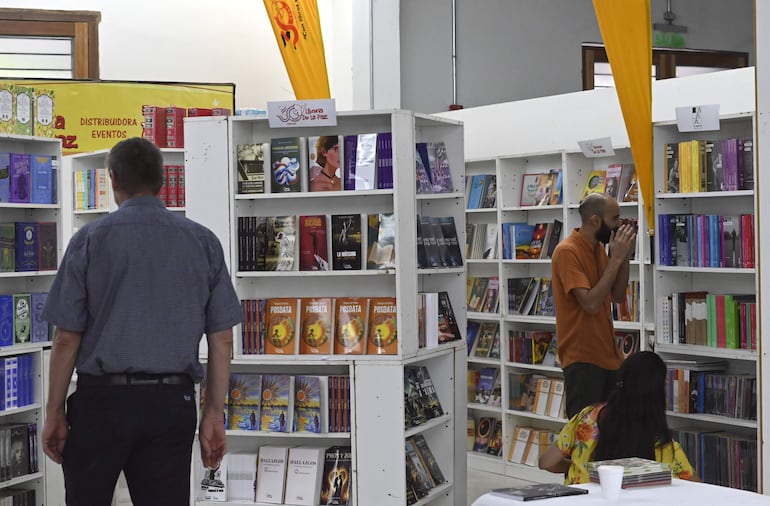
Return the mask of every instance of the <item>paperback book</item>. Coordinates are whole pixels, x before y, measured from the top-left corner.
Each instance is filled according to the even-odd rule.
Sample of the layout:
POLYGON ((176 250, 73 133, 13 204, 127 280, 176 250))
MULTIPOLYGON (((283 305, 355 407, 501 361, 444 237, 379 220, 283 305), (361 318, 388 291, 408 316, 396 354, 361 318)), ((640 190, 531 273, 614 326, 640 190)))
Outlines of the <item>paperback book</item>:
POLYGON ((588 494, 589 490, 556 483, 551 483, 539 484, 534 484, 515 487, 499 488, 490 490, 490 494, 497 496, 520 501, 526 501, 568 496, 588 494))
POLYGON ((236 161, 238 174, 237 191, 240 194, 257 194, 265 192, 264 150, 264 145, 260 143, 254 143, 250 144, 238 144, 236 147, 236 161))
POLYGON ((351 446, 334 446, 325 451, 320 498, 320 504, 327 505, 346 505, 351 503, 352 455, 351 446))
POLYGON ((301 153, 300 151, 301 141, 299 137, 289 137, 271 139, 271 193, 299 192, 302 191, 302 186, 303 178, 301 170, 301 153))
POLYGON ((331 348, 333 329, 334 302, 332 298, 303 298, 301 301, 301 313, 300 354, 331 354, 331 348))
POLYGON ((304 271, 328 271, 330 267, 328 256, 327 231, 326 215, 299 216, 299 270, 304 271))
POLYGON ((332 262, 333 270, 360 270, 362 266, 361 229, 361 214, 347 214, 345 215, 331 215, 332 239, 332 262))

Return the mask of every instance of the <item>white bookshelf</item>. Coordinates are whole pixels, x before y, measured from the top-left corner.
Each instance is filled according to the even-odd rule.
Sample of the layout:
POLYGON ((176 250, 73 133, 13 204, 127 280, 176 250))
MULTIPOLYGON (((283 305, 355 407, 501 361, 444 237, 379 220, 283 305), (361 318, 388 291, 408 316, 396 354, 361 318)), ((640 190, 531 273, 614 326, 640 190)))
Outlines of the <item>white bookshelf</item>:
MULTIPOLYGON (((244 117, 220 118, 189 118, 185 120, 187 216, 209 227, 224 245, 230 271, 239 296, 246 299, 282 297, 396 296, 397 302, 398 355, 320 356, 294 355, 281 356, 247 355, 236 344, 232 370, 259 373, 349 375, 351 379, 351 432, 346 434, 323 434, 311 440, 319 446, 350 444, 353 456, 353 505, 406 505, 405 439, 417 434, 424 436, 447 481, 416 504, 457 505, 466 503, 465 423, 466 361, 464 340, 421 350, 417 342, 417 291, 448 291, 460 329, 465 330, 465 269, 418 269, 416 263, 416 215, 453 216, 460 241, 464 242, 463 132, 460 124, 402 110, 338 113, 336 127, 270 129, 267 120, 244 117), (241 216, 265 216, 358 213, 366 214, 391 211, 396 217, 396 268, 384 271, 331 272, 237 272, 237 219, 241 216), (236 195, 235 164, 236 145, 292 136, 344 135, 372 132, 392 132, 394 185, 392 190, 349 191, 311 193, 236 195), (404 430, 404 366, 427 366, 445 414, 420 426, 404 430), (452 194, 415 195, 415 142, 445 142, 455 190, 452 194)), ((275 438, 266 434, 244 436, 227 432, 230 449, 256 451, 261 444, 304 444, 309 441, 291 433, 275 438)), ((239 329, 234 340, 240 342, 239 329)))

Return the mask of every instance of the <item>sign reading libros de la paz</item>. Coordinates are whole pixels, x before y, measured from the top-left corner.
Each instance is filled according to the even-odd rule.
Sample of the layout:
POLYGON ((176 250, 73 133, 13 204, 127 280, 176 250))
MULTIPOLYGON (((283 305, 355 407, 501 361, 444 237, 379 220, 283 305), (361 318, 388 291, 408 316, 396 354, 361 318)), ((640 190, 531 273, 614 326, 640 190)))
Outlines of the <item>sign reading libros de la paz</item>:
POLYGON ((267 103, 269 124, 271 128, 306 126, 334 126, 337 124, 336 109, 336 104, 334 99, 322 99, 318 100, 286 101, 273 101, 267 103))

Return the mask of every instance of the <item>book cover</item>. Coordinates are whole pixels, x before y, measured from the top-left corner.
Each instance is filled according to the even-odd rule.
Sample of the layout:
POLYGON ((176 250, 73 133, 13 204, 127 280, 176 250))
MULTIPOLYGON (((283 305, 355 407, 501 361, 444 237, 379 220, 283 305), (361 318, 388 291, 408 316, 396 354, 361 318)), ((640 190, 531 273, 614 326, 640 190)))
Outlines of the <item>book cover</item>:
POLYGON ((563 201, 563 173, 561 169, 552 169, 549 171, 552 176, 553 183, 552 181, 551 195, 549 203, 551 205, 561 205, 563 201))
POLYGON ((366 347, 368 354, 387 354, 391 355, 398 354, 397 317, 396 297, 382 297, 380 298, 370 298, 369 303, 368 342, 366 347))
POLYGON ((301 170, 301 156, 300 147, 301 143, 299 137, 288 137, 284 138, 276 138, 272 139, 270 144, 271 154, 271 193, 297 192, 302 191, 302 182, 303 178, 301 170))
POLYGON ((497 421, 491 435, 489 442, 487 446, 486 453, 493 456, 500 456, 502 453, 503 438, 502 429, 502 423, 497 421))
POLYGON ((534 484, 512 487, 491 489, 490 494, 510 499, 521 501, 527 501, 567 496, 588 494, 589 490, 581 488, 566 486, 562 484, 554 483, 534 484))
POLYGON ((416 194, 428 194, 432 193, 432 189, 427 169, 424 164, 423 159, 417 147, 415 151, 416 189, 416 194))
POLYGON ((441 344, 448 342, 462 339, 462 337, 451 302, 448 292, 443 291, 438 293, 438 343, 441 344))
POLYGON ((426 420, 437 418, 444 414, 440 401, 433 382, 426 366, 420 366, 411 368, 418 385, 418 394, 421 408, 424 412, 426 420))
POLYGON ((392 132, 377 133, 377 151, 376 155, 377 161, 377 166, 376 170, 377 178, 377 189, 393 189, 393 163, 392 132))
POLYGON ((490 417, 481 417, 477 425, 475 437, 473 451, 482 453, 486 452, 488 445, 496 420, 490 417))
POLYGON ((34 112, 33 131, 35 136, 54 138, 54 98, 55 94, 54 90, 46 89, 36 86, 34 89, 34 112))
POLYGON ((618 194, 616 198, 619 202, 629 202, 633 200, 626 200, 628 192, 631 186, 631 182, 635 175, 635 165, 632 163, 624 163, 621 167, 621 171, 619 179, 618 190, 618 194))
POLYGON ((497 375, 498 371, 494 368, 483 368, 480 372, 479 379, 477 385, 475 397, 474 401, 477 403, 486 404, 489 402, 497 375))
POLYGON ((332 243, 332 262, 333 270, 360 270, 362 266, 362 252, 361 243, 362 235, 360 214, 331 215, 332 243))
MULTIPOLYGON (((14 342, 14 299, 13 295, 0 294, 0 347, 12 346, 14 342)), ((0 362, 0 371, 2 371, 3 364, 0 362)), ((3 400, 0 397, 0 406, 3 400)))
POLYGON ((296 234, 296 216, 276 216, 268 218, 267 222, 268 224, 267 239, 265 259, 265 270, 272 271, 294 271, 296 234))
POLYGON ((257 477, 258 454, 255 447, 254 453, 250 452, 230 452, 226 454, 227 466, 226 479, 225 483, 226 487, 226 499, 230 501, 254 501, 255 497, 255 485, 257 477))
POLYGON ((479 329, 477 338, 476 339, 471 350, 471 356, 477 358, 488 358, 492 346, 495 334, 498 328, 496 322, 482 322, 479 329))
MULTIPOLYGON (((31 316, 31 342, 46 342, 51 340, 51 329, 49 323, 42 318, 42 314, 48 294, 45 292, 34 292, 30 294, 31 316)), ((3 341, 0 338, 0 343, 3 341)))
POLYGON ((299 216, 299 270, 304 271, 328 271, 330 267, 328 255, 327 224, 326 215, 299 216))
POLYGON ((320 497, 320 504, 325 505, 346 505, 350 503, 351 499, 352 463, 352 452, 350 446, 335 446, 327 449, 325 453, 322 483, 320 497))
POLYGON ((442 266, 442 261, 437 240, 434 234, 434 230, 430 216, 421 216, 419 219, 419 227, 422 239, 423 247, 425 254, 425 263, 422 268, 436 268, 442 266))
POLYGON ((10 153, 9 158, 9 185, 10 197, 9 202, 14 203, 29 203, 31 196, 31 163, 30 154, 10 153))
POLYGON ((405 429, 416 427, 423 424, 427 421, 425 410, 425 406, 423 405, 420 393, 420 378, 415 367, 404 367, 403 371, 404 379, 404 413, 405 429))
POLYGON ((34 222, 15 222, 15 257, 16 271, 22 272, 39 271, 39 235, 38 223, 34 222))
POLYGON ((0 87, 0 133, 6 134, 10 134, 14 133, 15 124, 14 109, 13 88, 16 86, 12 84, 2 84, 0 87))
POLYGON ((292 424, 292 415, 291 411, 292 399, 292 377, 288 375, 262 375, 262 391, 260 407, 260 430, 271 432, 291 432, 292 424))
POLYGON ((368 245, 367 256, 367 269, 384 269, 395 268, 395 238, 396 230, 395 215, 392 213, 382 213, 378 214, 372 214, 367 217, 368 227, 367 241, 368 245))
POLYGON ((481 201, 481 207, 483 208, 490 209, 496 207, 496 196, 497 192, 496 175, 484 175, 486 181, 483 194, 483 197, 481 201))
POLYGON ((331 298, 301 298, 300 321, 301 325, 299 349, 300 354, 330 354, 332 341, 333 328, 334 300, 331 298))
POLYGON ((520 201, 519 205, 523 207, 530 206, 537 206, 550 204, 551 193, 553 181, 553 174, 547 173, 541 174, 524 174, 522 177, 522 183, 520 201))
POLYGON ((283 504, 284 500, 285 482, 289 448, 285 447, 269 446, 259 446, 258 459, 257 476, 255 487, 255 498, 257 502, 276 504, 283 504))
MULTIPOLYGON (((6 152, 0 152, 0 203, 5 203, 10 202, 10 153, 6 152)), ((0 93, 2 93, 1 89, 0 93)))
POLYGON ((605 184, 606 170, 596 169, 590 172, 585 182, 581 196, 581 202, 588 195, 592 193, 604 193, 605 189, 605 184))
POLYGON ((432 193, 450 193, 454 191, 451 170, 448 158, 448 155, 445 143, 440 141, 429 145, 429 152, 433 151, 433 157, 436 165, 431 167, 430 177, 432 186, 432 193))
POLYGON ((367 306, 368 300, 365 298, 336 298, 336 302, 334 342, 334 354, 363 354, 365 349, 366 339, 368 307, 367 306))
POLYGON ((371 190, 377 188, 376 158, 377 136, 376 132, 368 134, 358 134, 356 137, 356 144, 354 157, 353 170, 345 175, 346 179, 345 190, 371 190))
POLYGON ((264 150, 265 146, 261 143, 253 143, 249 144, 238 144, 236 147, 236 164, 238 177, 237 182, 237 192, 240 194, 260 194, 265 192, 265 183, 264 150))
POLYGON ((622 164, 611 164, 607 168, 605 174, 604 193, 609 196, 617 200, 622 200, 622 195, 620 192, 620 182, 622 171, 622 164))
POLYGON ((289 298, 273 298, 267 300, 265 312, 265 327, 264 354, 295 354, 295 337, 297 325, 297 299, 289 298))
MULTIPOLYGON (((666 192, 671 193, 678 193, 680 189, 679 152, 679 147, 677 143, 673 143, 664 145, 665 160, 666 192)), ((719 166, 721 167, 721 155, 719 166)))
MULTIPOLYGON (((463 265, 462 253, 453 216, 438 217, 438 221, 446 248, 446 262, 448 267, 459 267, 463 265)), ((494 226, 495 238, 497 230, 494 226)))
POLYGON ((42 271, 57 270, 57 222, 38 222, 38 247, 39 245, 38 257, 39 261, 38 270, 42 271))
POLYGON ((412 438, 417 453, 425 467, 428 471, 434 484, 439 485, 446 482, 445 478, 437 461, 429 447, 425 438, 422 434, 417 434, 412 438))
POLYGON ((15 122, 14 133, 18 135, 33 136, 33 120, 34 108, 33 88, 17 85, 14 87, 15 117, 15 122))
POLYGON ((316 506, 320 492, 326 450, 322 448, 301 446, 289 448, 284 499, 284 504, 316 506))
POLYGON ((237 430, 256 431, 260 430, 260 408, 262 397, 262 378, 260 374, 238 373, 232 373, 229 380, 228 407, 228 418, 229 424, 227 428, 231 430, 237 430))
POLYGON ((326 136, 311 136, 307 138, 308 152, 308 163, 309 191, 313 192, 330 191, 342 191, 342 159, 341 138, 337 135, 328 135, 326 136))
POLYGON ((15 272, 16 268, 16 258, 15 254, 16 242, 16 236, 15 238, 16 228, 15 223, 11 222, 12 223, 0 223, 0 272, 15 272))
POLYGON ((419 457, 417 450, 412 439, 410 438, 405 441, 405 445, 407 477, 407 482, 412 488, 415 494, 418 499, 427 496, 435 485, 429 472, 426 468, 423 462, 419 457))
POLYGON ((30 203, 50 204, 55 202, 52 192, 54 171, 53 162, 53 157, 44 155, 30 155, 30 176, 31 186, 30 203))
POLYGON ((321 384, 321 379, 317 376, 296 375, 294 378, 294 414, 295 432, 316 433, 322 433, 321 384))

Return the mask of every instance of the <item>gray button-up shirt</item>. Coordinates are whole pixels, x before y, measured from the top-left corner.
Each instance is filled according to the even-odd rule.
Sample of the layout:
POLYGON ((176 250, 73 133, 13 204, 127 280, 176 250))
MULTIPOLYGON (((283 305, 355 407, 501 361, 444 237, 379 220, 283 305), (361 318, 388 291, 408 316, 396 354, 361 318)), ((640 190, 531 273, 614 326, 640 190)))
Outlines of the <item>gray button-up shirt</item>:
POLYGON ((224 330, 242 322, 242 311, 224 262, 222 247, 215 235, 203 226, 167 210, 158 198, 151 196, 137 196, 123 202, 119 210, 84 226, 71 239, 47 299, 43 314, 45 319, 63 329, 83 333, 76 363, 78 372, 96 375, 115 373, 188 373, 198 382, 204 374, 198 358, 198 347, 202 334, 224 330))

